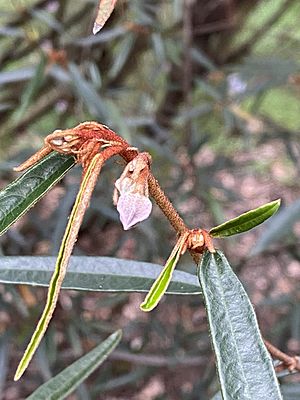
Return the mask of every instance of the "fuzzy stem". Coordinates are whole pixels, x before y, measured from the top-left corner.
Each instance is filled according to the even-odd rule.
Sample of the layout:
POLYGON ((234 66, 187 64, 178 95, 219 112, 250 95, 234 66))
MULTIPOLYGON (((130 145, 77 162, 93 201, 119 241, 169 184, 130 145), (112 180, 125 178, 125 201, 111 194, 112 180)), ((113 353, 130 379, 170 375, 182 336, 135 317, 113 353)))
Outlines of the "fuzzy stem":
POLYGON ((288 355, 280 350, 264 338, 264 342, 267 349, 274 359, 277 359, 282 362, 276 368, 276 370, 280 371, 286 369, 290 371, 299 371, 300 373, 300 362, 299 357, 294 356, 294 357, 288 355))
POLYGON ((157 204, 161 209, 171 224, 178 234, 180 234, 184 232, 188 229, 183 220, 177 211, 160 186, 156 178, 150 173, 148 179, 149 191, 151 195, 157 204))

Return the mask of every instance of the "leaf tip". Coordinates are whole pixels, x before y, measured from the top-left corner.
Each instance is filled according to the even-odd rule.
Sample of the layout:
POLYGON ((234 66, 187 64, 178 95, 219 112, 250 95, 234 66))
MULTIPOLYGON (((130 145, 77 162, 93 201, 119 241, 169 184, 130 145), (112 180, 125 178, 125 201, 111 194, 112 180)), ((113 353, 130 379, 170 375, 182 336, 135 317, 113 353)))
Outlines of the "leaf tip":
POLYGON ((92 31, 95 36, 101 29, 102 29, 103 25, 101 25, 96 22, 95 22, 93 27, 93 31, 92 31))
POLYGON ((122 329, 118 329, 115 333, 117 337, 121 339, 123 333, 122 329))
POLYGON ((269 203, 269 204, 272 208, 271 214, 270 217, 274 215, 278 210, 280 208, 281 202, 281 198, 279 198, 275 200, 269 203))
POLYGON ((143 301, 145 302, 141 303, 140 307, 141 311, 145 312, 149 312, 153 310, 154 309, 156 305, 150 306, 146 303, 148 302, 143 301))
POLYGON ((281 204, 281 198, 277 198, 279 199, 274 200, 274 203, 279 206, 277 207, 279 208, 281 204))
POLYGON ((22 376, 25 370, 19 366, 17 369, 13 379, 15 382, 19 380, 22 376))

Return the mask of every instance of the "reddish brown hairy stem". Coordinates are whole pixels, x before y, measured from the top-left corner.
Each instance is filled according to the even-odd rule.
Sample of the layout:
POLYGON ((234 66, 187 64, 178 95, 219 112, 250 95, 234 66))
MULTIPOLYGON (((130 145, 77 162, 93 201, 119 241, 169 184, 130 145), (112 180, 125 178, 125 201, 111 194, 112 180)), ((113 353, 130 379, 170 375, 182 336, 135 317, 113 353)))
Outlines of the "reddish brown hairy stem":
POLYGON ((300 358, 296 356, 290 356, 280 350, 271 343, 265 339, 264 338, 264 342, 267 349, 274 359, 277 359, 282 362, 276 367, 276 371, 279 372, 285 369, 287 369, 292 372, 292 371, 296 371, 300 372, 300 358))
POLYGON ((158 182, 156 178, 151 174, 150 173, 148 179, 149 191, 151 195, 157 204, 161 209, 175 230, 180 234, 184 232, 188 229, 183 220, 178 213, 171 202, 165 194, 158 182))

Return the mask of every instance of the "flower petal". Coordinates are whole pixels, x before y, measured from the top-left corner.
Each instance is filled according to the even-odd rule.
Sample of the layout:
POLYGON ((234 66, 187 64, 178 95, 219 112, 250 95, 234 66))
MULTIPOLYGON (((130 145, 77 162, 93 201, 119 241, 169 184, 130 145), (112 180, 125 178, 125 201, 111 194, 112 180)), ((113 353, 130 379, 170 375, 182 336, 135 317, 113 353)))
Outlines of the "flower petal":
POLYGON ((148 197, 141 195, 137 193, 132 194, 126 193, 120 196, 118 200, 117 207, 120 217, 121 222, 125 231, 129 229, 136 224, 148 218, 151 212, 152 208, 152 204, 148 197))

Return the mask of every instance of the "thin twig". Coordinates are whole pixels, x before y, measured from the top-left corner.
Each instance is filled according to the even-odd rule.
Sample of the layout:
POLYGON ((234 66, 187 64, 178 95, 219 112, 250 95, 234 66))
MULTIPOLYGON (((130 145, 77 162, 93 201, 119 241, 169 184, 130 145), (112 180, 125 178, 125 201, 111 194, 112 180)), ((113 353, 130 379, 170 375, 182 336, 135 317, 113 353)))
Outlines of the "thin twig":
MULTIPOLYGON (((193 64, 192 60, 191 51, 193 39, 193 33, 192 12, 194 0, 184 0, 183 19, 183 34, 184 52, 183 75, 183 94, 186 108, 191 108, 191 95, 193 71, 193 64)), ((187 148, 189 148, 191 139, 192 131, 192 125, 191 120, 188 120, 185 127, 185 144, 187 148)))
POLYGON ((275 368, 277 373, 284 370, 287 369, 291 372, 296 371, 300 372, 300 358, 297 356, 290 356, 280 350, 264 338, 264 342, 267 349, 274 359, 277 359, 282 362, 275 368))

